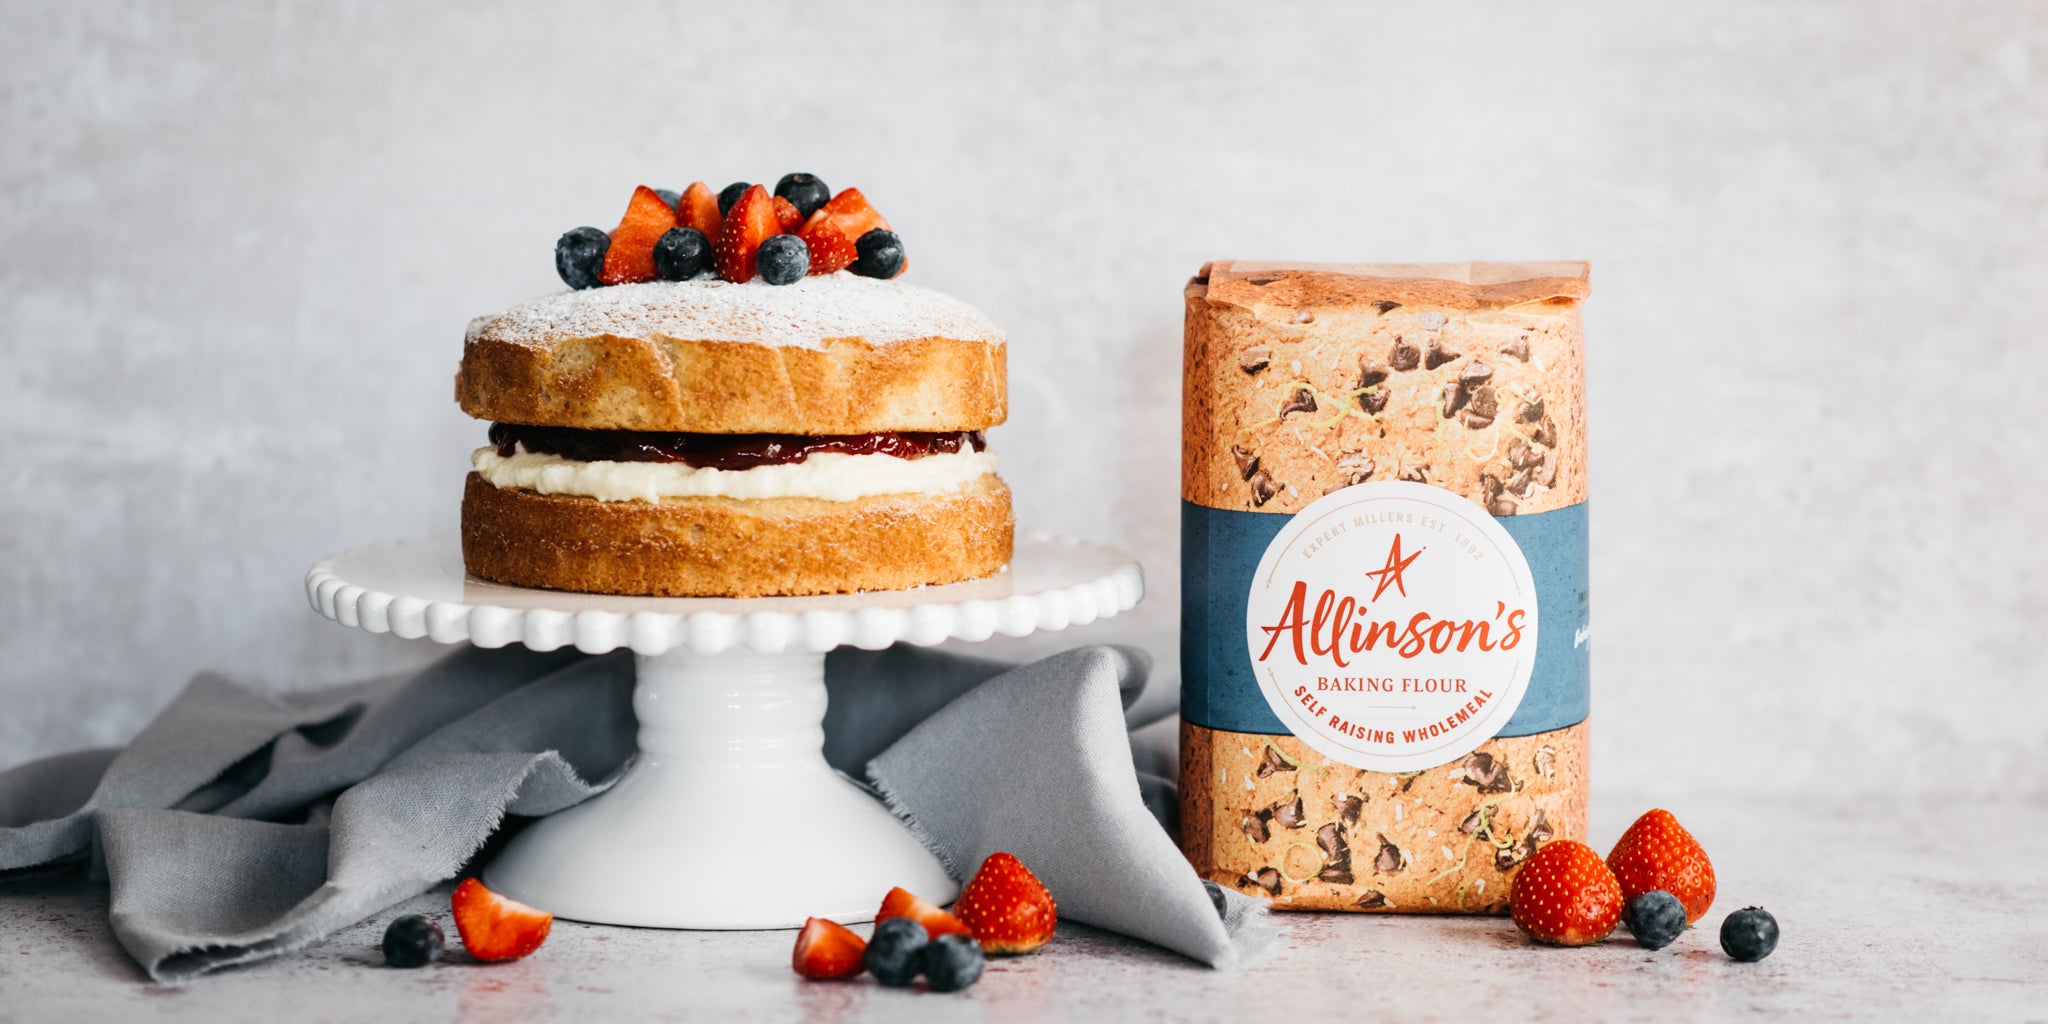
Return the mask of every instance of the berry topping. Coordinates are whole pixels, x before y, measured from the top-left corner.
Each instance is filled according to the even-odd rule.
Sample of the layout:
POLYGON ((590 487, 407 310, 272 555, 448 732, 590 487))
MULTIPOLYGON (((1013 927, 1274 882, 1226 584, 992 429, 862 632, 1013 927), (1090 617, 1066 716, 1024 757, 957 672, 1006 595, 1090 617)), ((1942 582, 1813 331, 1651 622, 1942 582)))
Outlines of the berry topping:
POLYGON ((1633 823, 1608 854, 1607 863, 1620 884, 1625 897, 1630 900, 1650 890, 1661 889, 1674 894, 1684 905, 1688 924, 1695 923, 1709 910, 1716 893, 1715 874, 1704 850, 1667 810, 1653 809, 1633 823))
POLYGON ((756 185, 749 187, 730 208, 722 224, 716 247, 716 267, 720 277, 733 283, 744 283, 757 275, 756 254, 762 243, 779 233, 779 225, 772 211, 771 198, 764 187, 756 185))
POLYGON ((555 257, 557 271, 563 281, 574 289, 586 289, 601 285, 599 274, 612 240, 602 229, 587 226, 577 228, 563 234, 558 240, 555 257))
POLYGON ((923 926, 930 937, 935 939, 948 934, 972 936, 972 932, 965 923, 940 907, 897 886, 889 891, 875 917, 877 923, 888 919, 906 918, 917 922, 923 926))
POLYGON ((799 230, 805 218, 795 205, 785 198, 777 196, 770 201, 782 232, 793 234, 799 230))
POLYGON ((755 259, 756 267, 763 279, 773 285, 789 285, 801 280, 808 271, 810 260, 808 248, 799 236, 788 234, 778 234, 767 238, 758 248, 755 259))
POLYGON ((692 184, 683 192, 677 204, 677 215, 679 224, 699 231, 708 239, 714 239, 718 236, 723 214, 717 195, 704 183, 700 181, 692 184))
POLYGON ((789 200, 804 218, 808 218, 830 198, 830 192, 825 183, 813 174, 801 172, 792 172, 779 179, 774 190, 775 196, 789 200))
POLYGON ((910 918, 893 918, 878 922, 865 948, 864 965, 882 984, 893 987, 909 986, 921 969, 921 951, 930 941, 923 927, 910 918))
POLYGON ((850 269, 857 275, 881 279, 890 279, 901 273, 905 265, 905 255, 899 238, 894 232, 877 227, 860 236, 856 244, 857 257, 850 269))
POLYGON ((1510 896, 1511 916, 1516 925, 1538 942, 1568 946, 1583 946, 1604 940, 1618 924, 1623 904, 1621 889, 1612 872, 1592 849, 1574 840, 1556 840, 1540 846, 1519 869, 1513 880, 1510 896))
POLYGON ((1623 917, 1624 924, 1640 945, 1650 949, 1660 949, 1675 941, 1687 927, 1684 905, 1677 897, 1663 890, 1651 890, 1628 901, 1623 917))
POLYGON ((982 975, 985 963, 982 949, 971 936, 950 934, 936 937, 921 949, 918 962, 932 991, 945 992, 957 991, 972 985, 982 975))
POLYGON ((453 916, 465 948, 477 960, 498 961, 522 958, 538 949, 549 934, 553 915, 502 896, 488 889, 475 877, 464 880, 452 894, 453 916))
POLYGON ((680 194, 674 190, 664 189, 655 189, 656 194, 660 196, 672 209, 678 208, 680 198, 680 194))
POLYGON ((422 967, 433 960, 445 946, 445 937, 440 927, 432 921, 420 915, 408 915, 392 921, 382 938, 382 950, 386 963, 393 967, 406 968, 422 967))
POLYGON ((619 225, 611 233, 609 247, 605 254, 599 276, 601 282, 608 285, 655 280, 657 276, 653 260, 653 249, 656 241, 667 231, 677 225, 675 210, 651 188, 640 186, 636 190, 619 225))
POLYGON ((1759 907, 1748 907, 1730 914, 1723 922, 1720 932, 1720 942, 1727 955, 1739 962, 1755 962, 1769 955, 1776 947, 1779 936, 1779 927, 1773 915, 1759 907))
POLYGON ((811 258, 810 275, 827 274, 849 267, 857 258, 858 254, 854 241, 846 236, 834 222, 815 214, 802 228, 799 235, 806 244, 811 258))
POLYGON ((824 918, 812 917, 807 919, 797 938, 792 955, 792 968, 798 974, 811 980, 842 979, 858 975, 864 969, 863 956, 866 944, 858 935, 842 925, 824 918))
POLYGON ((985 859, 954 905, 954 915, 969 927, 985 952, 1000 954, 1023 954, 1037 949, 1053 939, 1057 918, 1055 901, 1039 880, 1013 855, 998 851, 985 859))
POLYGON ((663 279, 673 281, 689 280, 710 269, 712 261, 711 243, 703 233, 692 227, 677 227, 666 231, 656 243, 653 254, 656 270, 663 279))
POLYGON ((718 205, 721 215, 729 215, 732 207, 751 186, 749 182, 737 181, 727 186, 718 193, 718 205))

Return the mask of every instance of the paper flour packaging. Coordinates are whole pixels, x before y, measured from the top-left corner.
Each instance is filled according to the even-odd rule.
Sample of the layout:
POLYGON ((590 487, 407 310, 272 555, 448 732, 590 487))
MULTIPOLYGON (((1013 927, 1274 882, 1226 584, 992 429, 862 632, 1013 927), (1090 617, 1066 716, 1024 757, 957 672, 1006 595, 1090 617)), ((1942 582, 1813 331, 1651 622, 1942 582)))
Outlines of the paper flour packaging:
POLYGON ((1187 287, 1183 445, 1182 819, 1184 851, 1202 876, 1294 909, 1503 913, 1512 871, 1544 840, 1585 837, 1588 715, 1587 496, 1580 306, 1589 289, 1585 263, 1337 265, 1212 262, 1187 287))

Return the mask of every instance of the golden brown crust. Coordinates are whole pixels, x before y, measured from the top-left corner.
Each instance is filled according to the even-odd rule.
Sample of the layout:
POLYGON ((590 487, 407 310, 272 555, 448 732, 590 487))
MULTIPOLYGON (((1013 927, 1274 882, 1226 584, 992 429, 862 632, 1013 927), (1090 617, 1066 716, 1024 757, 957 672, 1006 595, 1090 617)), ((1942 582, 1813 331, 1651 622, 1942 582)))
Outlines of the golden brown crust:
POLYGON ((1268 308, 1320 307, 1333 310, 1394 305, 1421 305, 1454 310, 1509 306, 1554 299, 1582 300, 1589 295, 1589 264, 1577 261, 1503 263, 1491 262, 1393 264, 1317 264, 1214 260, 1190 283, 1189 294, 1216 304, 1241 306, 1261 314, 1268 308))
POLYGON ((703 498, 618 502, 500 489, 470 473, 462 506, 462 540, 466 569, 476 576, 506 584, 583 592, 635 595, 758 597, 896 589, 985 577, 998 571, 1011 560, 1014 527, 1009 489, 992 473, 951 494, 886 494, 844 502, 797 498, 743 500, 703 498))
POLYGON ((561 338, 541 345, 499 340, 483 334, 468 341, 456 383, 456 399, 465 412, 479 419, 563 427, 718 433, 854 434, 898 430, 975 430, 1000 424, 1007 416, 1005 345, 944 338, 921 338, 874 345, 860 339, 832 339, 815 347, 773 346, 741 342, 602 336, 561 338))

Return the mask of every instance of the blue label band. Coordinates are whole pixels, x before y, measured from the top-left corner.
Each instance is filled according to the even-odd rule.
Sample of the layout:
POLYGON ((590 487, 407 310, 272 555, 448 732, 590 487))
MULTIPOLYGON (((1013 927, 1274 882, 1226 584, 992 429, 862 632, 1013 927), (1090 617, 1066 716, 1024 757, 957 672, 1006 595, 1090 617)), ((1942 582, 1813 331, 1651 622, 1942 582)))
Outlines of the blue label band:
MULTIPOLYGON (((1246 648, 1247 595, 1260 561, 1291 515, 1214 509, 1182 501, 1182 717, 1195 724, 1214 729, 1259 734, 1289 734, 1261 693, 1246 648)), ((1548 512, 1500 517, 1496 520, 1521 548, 1535 583, 1540 627, 1534 665, 1525 696, 1499 736, 1527 736, 1575 725, 1588 717, 1590 694, 1588 612, 1587 503, 1548 512)))

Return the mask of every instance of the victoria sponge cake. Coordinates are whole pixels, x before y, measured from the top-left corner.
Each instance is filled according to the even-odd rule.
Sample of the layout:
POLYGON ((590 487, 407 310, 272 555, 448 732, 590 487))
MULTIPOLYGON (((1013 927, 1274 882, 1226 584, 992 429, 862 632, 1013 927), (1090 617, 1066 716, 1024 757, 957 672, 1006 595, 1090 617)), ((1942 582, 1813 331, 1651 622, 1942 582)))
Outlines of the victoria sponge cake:
MULTIPOLYGON (((634 228, 635 211, 610 235, 583 228, 562 237, 557 268, 576 289, 473 320, 466 338, 455 394, 465 413, 490 422, 489 443, 475 451, 462 502, 462 548, 470 574, 505 584, 607 594, 754 597, 893 589, 987 577, 1008 565, 1014 533, 1011 499, 983 433, 1006 419, 1005 338, 978 310, 945 294, 900 282, 901 245, 871 210, 847 220, 790 175, 776 189, 777 212, 802 231, 756 231, 760 273, 725 268, 711 236, 689 226, 691 192, 663 205, 674 219, 634 228), (703 250, 702 266, 657 268, 655 280, 590 281, 618 261, 617 247, 650 236, 658 265, 662 247, 703 250), (778 248, 799 249, 804 271, 776 284, 765 269, 778 248), (822 270, 816 255, 850 239, 848 266, 822 270)), ((765 188, 756 184, 720 209, 719 243, 765 188)))

